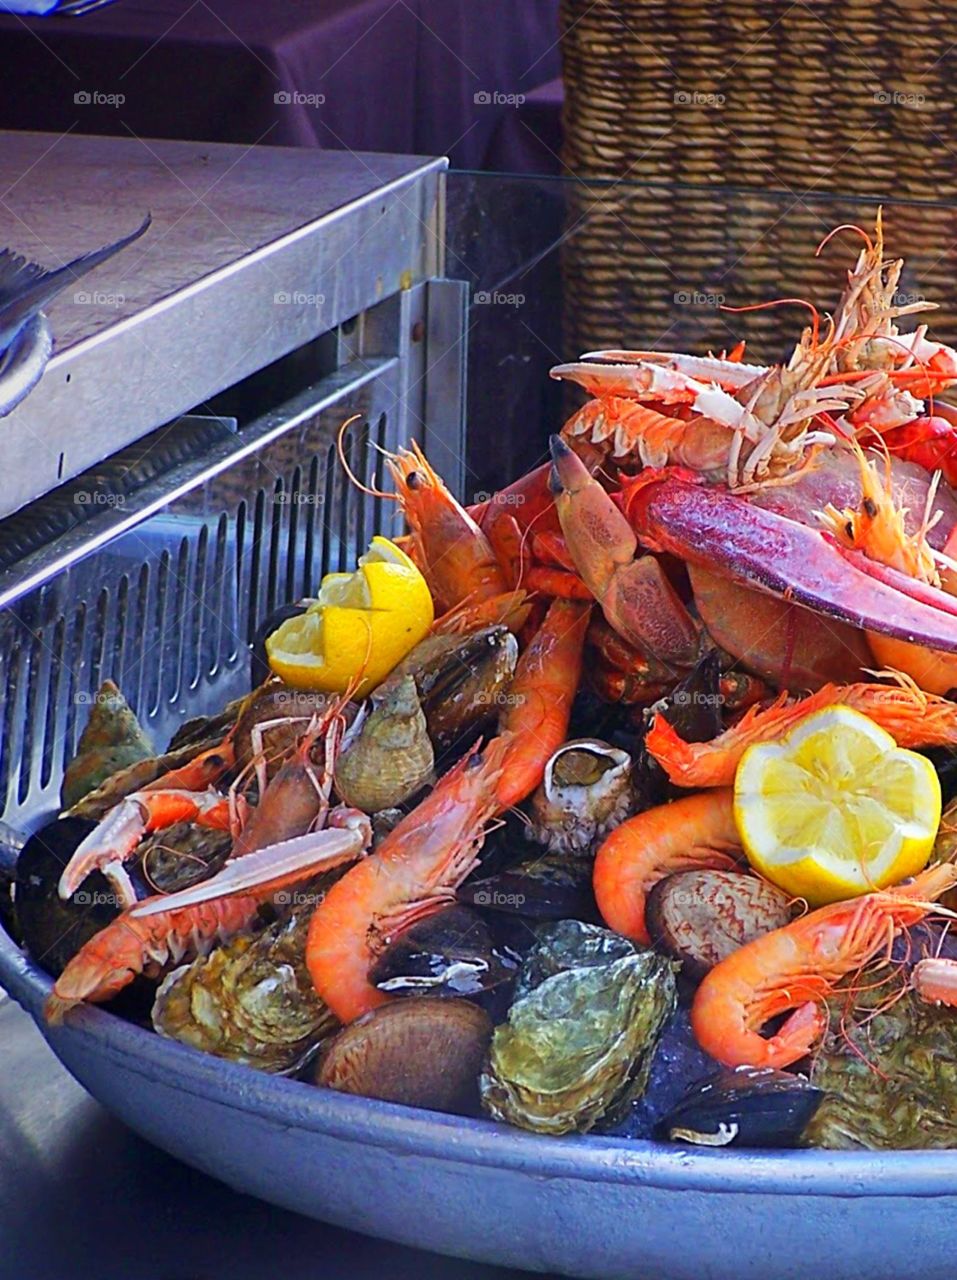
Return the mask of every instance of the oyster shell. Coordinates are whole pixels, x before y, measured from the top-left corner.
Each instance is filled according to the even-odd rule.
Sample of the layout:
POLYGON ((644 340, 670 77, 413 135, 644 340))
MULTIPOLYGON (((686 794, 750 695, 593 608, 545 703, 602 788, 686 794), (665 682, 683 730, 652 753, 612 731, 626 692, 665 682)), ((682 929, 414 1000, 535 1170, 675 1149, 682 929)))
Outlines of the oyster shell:
POLYGON ((581 738, 566 742, 553 754, 546 765, 543 780, 531 799, 531 824, 527 831, 528 837, 557 852, 589 853, 596 842, 633 812, 634 796, 631 781, 631 758, 627 752, 598 739, 581 738))
POLYGON ((336 768, 335 781, 339 796, 345 803, 368 813, 375 813, 398 806, 425 785, 431 777, 434 765, 434 753, 413 677, 406 676, 371 694, 371 707, 351 741, 347 742, 336 768))
POLYGON ((305 963, 305 944, 313 909, 311 905, 294 911, 284 920, 278 921, 257 936, 245 934, 170 974, 158 988, 151 1018, 156 1032, 219 1057, 275 1073, 292 1073, 308 1058, 317 1045, 337 1027, 337 1021, 316 994, 305 963))
POLYGON ((538 945, 526 956, 507 1021, 496 1029, 480 1085, 484 1108, 495 1118, 539 1133, 560 1134, 613 1124, 645 1087, 660 1031, 677 1004, 673 964, 651 951, 638 951, 630 942, 611 931, 568 919, 542 929, 538 945))

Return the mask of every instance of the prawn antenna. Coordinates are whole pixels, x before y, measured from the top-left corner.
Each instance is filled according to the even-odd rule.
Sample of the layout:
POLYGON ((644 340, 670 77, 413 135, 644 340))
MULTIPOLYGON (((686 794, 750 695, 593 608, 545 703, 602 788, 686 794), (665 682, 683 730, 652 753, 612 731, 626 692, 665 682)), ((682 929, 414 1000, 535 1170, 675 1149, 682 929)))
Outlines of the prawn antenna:
POLYGON ((850 231, 860 236, 864 242, 869 253, 873 252, 873 242, 865 230, 856 224, 850 223, 843 223, 832 229, 821 241, 815 251, 815 257, 819 257, 824 249, 832 239, 840 233, 846 231, 850 231))
POLYGON ((345 454, 344 441, 345 432, 351 425, 362 417, 361 413, 356 413, 344 421, 340 427, 336 439, 336 446, 339 459, 341 465, 351 483, 364 494, 373 497, 396 501, 397 495, 367 485, 355 475, 345 454))
POLYGON ((816 306, 806 299, 791 297, 786 297, 746 305, 736 306, 721 304, 719 310, 736 313, 758 311, 784 305, 796 305, 804 307, 811 313, 812 321, 812 342, 817 347, 820 327, 820 314, 816 306))

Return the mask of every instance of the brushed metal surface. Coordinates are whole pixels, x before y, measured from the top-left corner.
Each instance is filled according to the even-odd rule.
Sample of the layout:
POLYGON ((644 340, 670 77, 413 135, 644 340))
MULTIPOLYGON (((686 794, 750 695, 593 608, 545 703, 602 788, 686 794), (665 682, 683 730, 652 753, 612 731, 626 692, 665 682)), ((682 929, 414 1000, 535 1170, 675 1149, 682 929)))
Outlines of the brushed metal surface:
POLYGON ((0 242, 46 265, 56 265, 129 229, 149 209, 154 223, 143 239, 55 300, 48 310, 56 350, 39 385, 1 424, 0 517, 154 428, 202 405, 209 397, 400 290, 442 274, 442 247, 436 232, 444 160, 181 142, 8 133, 0 135, 0 242))

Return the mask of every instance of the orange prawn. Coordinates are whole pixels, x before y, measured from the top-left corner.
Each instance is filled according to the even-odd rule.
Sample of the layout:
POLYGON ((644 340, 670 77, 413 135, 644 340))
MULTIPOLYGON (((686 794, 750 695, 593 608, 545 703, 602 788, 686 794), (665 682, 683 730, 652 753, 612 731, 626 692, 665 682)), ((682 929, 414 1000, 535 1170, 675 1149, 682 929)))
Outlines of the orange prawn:
POLYGON ((724 1065, 785 1068, 805 1055, 826 1031, 827 1015, 821 1005, 842 977, 863 967, 889 949, 896 933, 921 921, 932 908, 934 901, 957 884, 957 867, 946 862, 927 869, 907 885, 828 905, 750 942, 716 965, 706 976, 697 990, 691 1009, 691 1023, 700 1047, 724 1065), (759 1033, 766 1021, 793 1010, 777 1032, 766 1038, 759 1033))
POLYGON ((509 587, 491 544, 474 519, 454 497, 415 441, 394 453, 385 453, 386 465, 396 487, 395 494, 368 487, 353 472, 345 455, 343 434, 359 414, 343 422, 337 438, 340 462, 353 484, 372 496, 397 501, 411 530, 408 552, 427 580, 438 614, 447 612, 469 597, 475 602, 506 593, 509 587))
POLYGON ((774 741, 814 711, 840 703, 862 712, 892 735, 899 746, 910 748, 957 745, 957 704, 944 697, 924 692, 909 680, 894 684, 856 683, 845 685, 828 684, 806 697, 792 702, 785 691, 770 706, 750 708, 738 723, 706 743, 687 743, 660 713, 656 715, 645 738, 646 748, 675 785, 691 788, 732 786, 737 766, 745 750, 753 744, 774 741))
POLYGON ((567 737, 572 705, 581 680, 584 642, 591 610, 590 603, 555 598, 551 604, 543 622, 520 658, 507 694, 507 704, 500 719, 500 731, 509 737, 509 745, 496 791, 501 810, 519 804, 542 782, 546 763, 567 737))
POLYGON ((740 859, 740 842, 733 815, 732 793, 730 789, 702 793, 647 810, 625 821, 606 838, 597 851, 593 873, 593 889, 601 915, 610 928, 636 942, 647 945, 651 944, 645 917, 647 895, 656 882, 675 872, 693 869, 735 869, 740 859))
POLYGON ((340 1020, 347 1023, 385 1002, 390 998, 369 983, 368 973, 376 957, 390 937, 451 901, 457 888, 476 865, 486 821, 498 811, 496 787, 509 744, 506 738, 494 739, 480 756, 475 747, 441 779, 432 792, 387 835, 372 855, 349 870, 329 891, 313 915, 307 940, 306 962, 318 994, 340 1020))

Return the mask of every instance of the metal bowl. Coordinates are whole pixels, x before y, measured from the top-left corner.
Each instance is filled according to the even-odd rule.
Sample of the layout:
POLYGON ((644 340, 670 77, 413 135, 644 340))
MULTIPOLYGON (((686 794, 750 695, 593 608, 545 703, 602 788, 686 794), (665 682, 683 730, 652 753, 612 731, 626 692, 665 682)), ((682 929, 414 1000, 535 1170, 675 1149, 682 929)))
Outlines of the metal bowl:
POLYGON ((236 1189, 288 1209, 389 1240, 485 1262, 583 1276, 665 1280, 785 1280, 825 1276, 830 1280, 949 1276, 953 1268, 952 1231, 957 1213, 957 1152, 869 1154, 864 1153, 691 1151, 642 1141, 540 1138, 489 1122, 471 1121, 335 1093, 228 1064, 137 1028, 95 1008, 77 1009, 62 1028, 46 1028, 40 1011, 52 983, 0 930, 0 983, 30 1012, 62 1063, 98 1101, 151 1143, 236 1189))

